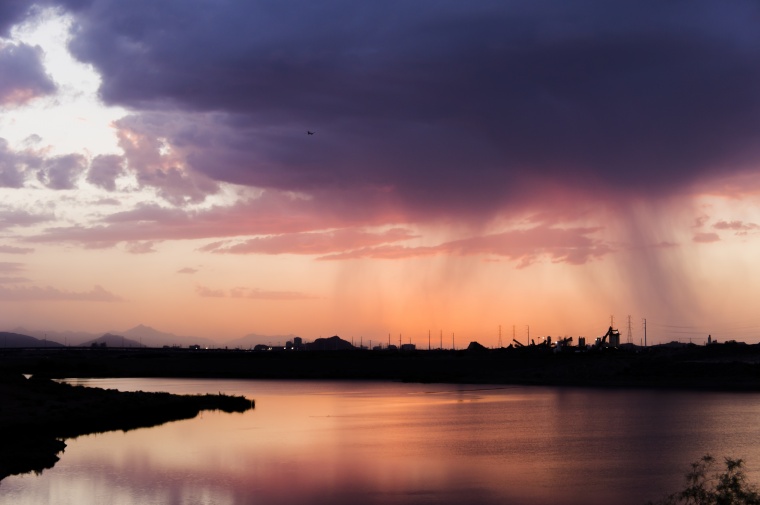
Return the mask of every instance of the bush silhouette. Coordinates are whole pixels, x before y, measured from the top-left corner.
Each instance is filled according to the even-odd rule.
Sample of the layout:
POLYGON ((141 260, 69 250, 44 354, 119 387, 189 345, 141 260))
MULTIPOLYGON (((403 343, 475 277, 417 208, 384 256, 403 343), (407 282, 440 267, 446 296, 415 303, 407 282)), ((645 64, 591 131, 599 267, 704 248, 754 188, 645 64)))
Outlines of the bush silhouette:
POLYGON ((649 505, 760 505, 760 496, 755 486, 747 481, 744 471, 744 460, 738 459, 724 458, 725 469, 721 471, 715 470, 716 462, 715 458, 708 454, 692 464, 690 470, 686 475, 686 487, 680 491, 669 495, 657 502, 649 502, 649 505))

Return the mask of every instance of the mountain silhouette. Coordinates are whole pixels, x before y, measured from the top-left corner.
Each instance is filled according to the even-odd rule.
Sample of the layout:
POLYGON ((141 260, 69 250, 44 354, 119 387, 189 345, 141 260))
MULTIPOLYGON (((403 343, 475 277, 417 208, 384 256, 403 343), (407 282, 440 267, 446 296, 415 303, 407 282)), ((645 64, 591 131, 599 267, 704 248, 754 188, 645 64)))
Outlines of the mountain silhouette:
POLYGON ((81 344, 79 345, 84 347, 95 346, 100 346, 120 348, 125 347, 146 347, 138 341, 124 337, 124 336, 107 333, 96 339, 81 344))
POLYGON ((40 347, 63 347, 63 344, 49 339, 40 339, 27 335, 10 332, 0 332, 0 348, 17 348, 40 347))
POLYGON ((228 341, 223 345, 233 349, 237 348, 250 349, 257 345, 279 345, 284 346, 287 341, 293 342, 298 336, 293 334, 283 335, 264 335, 252 333, 240 338, 228 341))
POLYGON ((163 332, 142 324, 119 333, 128 338, 140 342, 145 346, 159 348, 165 346, 174 346, 187 347, 191 345, 200 345, 204 347, 219 347, 218 343, 206 338, 189 336, 179 336, 171 333, 163 332))
POLYGON ((306 350, 346 350, 355 348, 352 344, 336 335, 328 338, 318 338, 313 342, 305 344, 306 350))

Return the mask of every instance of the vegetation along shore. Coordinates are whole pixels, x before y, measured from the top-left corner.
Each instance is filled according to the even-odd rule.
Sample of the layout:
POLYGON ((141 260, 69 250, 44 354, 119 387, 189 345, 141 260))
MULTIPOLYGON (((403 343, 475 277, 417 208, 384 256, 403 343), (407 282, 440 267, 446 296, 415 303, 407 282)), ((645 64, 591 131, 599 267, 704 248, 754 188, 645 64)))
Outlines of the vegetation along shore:
POLYGON ((174 395, 167 393, 126 392, 76 386, 36 377, 27 378, 17 373, 3 372, 0 376, 0 398, 2 405, 0 412, 0 479, 15 474, 41 471, 54 465, 59 460, 58 455, 65 447, 64 439, 94 433, 115 430, 128 430, 156 425, 171 421, 193 418, 202 410, 220 410, 226 412, 244 412, 254 407, 254 401, 240 396, 216 395, 174 395))

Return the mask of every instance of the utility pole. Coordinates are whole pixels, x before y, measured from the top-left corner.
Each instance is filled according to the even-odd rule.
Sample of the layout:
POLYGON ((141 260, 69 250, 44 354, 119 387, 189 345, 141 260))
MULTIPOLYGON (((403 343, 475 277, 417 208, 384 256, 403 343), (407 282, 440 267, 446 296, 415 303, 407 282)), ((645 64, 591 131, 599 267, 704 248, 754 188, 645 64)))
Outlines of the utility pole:
POLYGON ((646 318, 642 318, 643 322, 644 338, 644 347, 647 347, 647 330, 646 325, 647 321, 646 318))
POLYGON ((428 348, 429 352, 431 349, 431 339, 430 341, 431 337, 430 331, 429 329, 428 339, 429 343, 428 348))
POLYGON ((502 327, 503 326, 499 325, 498 343, 498 347, 501 349, 503 346, 502 341, 502 337, 501 330, 502 332, 502 327))
POLYGON ((627 339, 627 343, 630 344, 632 343, 632 328, 631 317, 632 316, 628 315, 628 326, 627 339))
POLYGON ((531 341, 530 340, 530 328, 528 324, 527 327, 527 345, 530 345, 531 341))
POLYGON ((455 343, 454 336, 454 332, 452 332, 452 350, 455 350, 455 343))
POLYGON ((444 349, 442 347, 442 330, 440 330, 440 344, 439 348, 440 350, 444 349))

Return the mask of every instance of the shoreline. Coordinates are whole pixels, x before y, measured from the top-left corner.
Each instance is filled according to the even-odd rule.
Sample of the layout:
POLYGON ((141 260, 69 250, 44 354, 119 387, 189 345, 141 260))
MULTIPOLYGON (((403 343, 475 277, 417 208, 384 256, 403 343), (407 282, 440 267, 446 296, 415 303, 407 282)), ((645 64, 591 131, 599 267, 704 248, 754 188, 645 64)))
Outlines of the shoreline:
POLYGON ((603 349, 595 351, 554 353, 540 348, 520 348, 465 350, 397 351, 393 352, 356 350, 264 352, 229 350, 145 349, 108 349, 0 350, 0 365, 5 370, 56 379, 79 378, 116 378, 120 377, 274 379, 301 380, 379 380, 426 383, 567 386, 582 387, 672 389, 702 391, 760 392, 760 345, 721 344, 709 346, 685 346, 681 348, 646 348, 642 350, 603 349))
POLYGON ((231 413, 241 413, 254 408, 254 401, 241 396, 215 395, 175 395, 167 393, 127 392, 71 385, 43 378, 34 377, 27 379, 19 374, 3 373, 0 377, 0 397, 3 407, 0 411, 0 481, 10 475, 41 471, 53 467, 66 446, 64 439, 108 431, 127 431, 195 417, 203 410, 218 410, 231 413))
POLYGON ((723 345, 633 352, 611 349, 582 353, 553 353, 531 348, 520 349, 390 352, 371 352, 358 350, 289 352, 207 351, 164 349, 64 349, 0 350, 0 402, 0 481, 10 475, 42 471, 55 465, 66 446, 64 439, 105 431, 136 429, 194 417, 202 410, 221 410, 227 412, 244 412, 254 407, 252 399, 222 395, 175 395, 167 393, 124 392, 66 384, 52 379, 95 378, 192 378, 310 380, 373 380, 402 382, 603 388, 608 389, 662 389, 696 391, 760 393, 760 346, 723 345), (28 380, 22 374, 32 374, 28 380))

